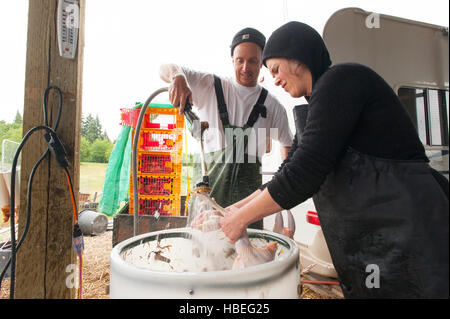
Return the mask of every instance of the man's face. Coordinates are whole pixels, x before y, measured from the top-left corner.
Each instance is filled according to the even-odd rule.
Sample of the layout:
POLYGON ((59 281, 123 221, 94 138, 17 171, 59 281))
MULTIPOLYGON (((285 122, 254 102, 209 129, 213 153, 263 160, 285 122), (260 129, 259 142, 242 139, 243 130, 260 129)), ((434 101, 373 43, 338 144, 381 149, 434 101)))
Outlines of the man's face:
POLYGON ((240 84, 247 87, 253 87, 257 85, 260 70, 262 66, 262 51, 260 47, 256 44, 251 42, 243 42, 235 47, 234 50, 232 60, 235 72, 236 81, 240 84))

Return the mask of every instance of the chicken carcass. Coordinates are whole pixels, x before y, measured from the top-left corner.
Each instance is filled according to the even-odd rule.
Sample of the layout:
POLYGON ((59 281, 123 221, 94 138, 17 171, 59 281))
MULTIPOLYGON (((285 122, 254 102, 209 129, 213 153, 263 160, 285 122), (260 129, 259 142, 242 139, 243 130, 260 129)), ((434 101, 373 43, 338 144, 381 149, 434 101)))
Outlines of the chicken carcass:
MULTIPOLYGON (((243 236, 236 241, 235 246, 236 256, 232 269, 244 269, 244 268, 272 261, 275 257, 278 246, 276 242, 269 243, 268 245, 261 247, 255 247, 250 241, 247 232, 244 232, 243 236)), ((192 222, 190 226, 203 232, 220 231, 220 221, 228 212, 214 201, 209 195, 203 192, 196 192, 195 195, 204 200, 208 201, 213 210, 204 211, 198 214, 192 222)), ((287 211, 288 221, 287 227, 283 227, 283 217, 280 211, 275 218, 274 232, 280 233, 289 237, 292 238, 295 231, 295 224, 294 219, 290 211, 287 211)))
MULTIPOLYGON (((247 267, 268 262, 273 260, 278 247, 276 241, 262 247, 256 247, 252 245, 248 237, 247 232, 235 243, 235 247, 237 255, 232 269, 243 269, 247 267)), ((278 212, 275 219, 275 223, 273 229, 274 232, 279 233, 292 239, 295 231, 295 222, 292 213, 287 209, 287 216, 288 222, 286 227, 283 227, 283 219, 282 212, 278 212)))

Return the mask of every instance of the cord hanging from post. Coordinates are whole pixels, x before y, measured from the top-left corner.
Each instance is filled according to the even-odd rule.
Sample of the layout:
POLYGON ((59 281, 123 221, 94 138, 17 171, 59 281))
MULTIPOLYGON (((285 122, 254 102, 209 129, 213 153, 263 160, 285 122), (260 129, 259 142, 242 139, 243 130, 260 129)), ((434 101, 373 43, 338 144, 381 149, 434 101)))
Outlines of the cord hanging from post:
POLYGON ((56 132, 60 119, 62 111, 62 91, 56 86, 48 86, 44 92, 43 97, 43 103, 44 125, 34 127, 27 132, 18 147, 15 154, 12 166, 11 179, 11 195, 10 202, 11 212, 10 216, 11 234, 11 256, 5 267, 0 274, 0 288, 7 269, 11 265, 10 299, 14 298, 16 260, 16 255, 28 232, 31 213, 31 196, 32 184, 35 172, 50 151, 55 157, 59 166, 65 171, 71 197, 75 224, 73 232, 73 247, 79 258, 79 281, 78 298, 81 299, 82 275, 82 254, 84 247, 82 234, 78 224, 78 215, 72 183, 69 170, 67 168, 69 165, 66 152, 64 146, 56 132), (35 164, 30 174, 27 192, 27 208, 26 221, 24 231, 17 245, 16 246, 15 225, 15 179, 17 163, 20 152, 30 136, 40 130, 46 130, 44 137, 48 145, 47 149, 35 164), (48 127, 47 104, 48 95, 51 89, 56 90, 59 97, 58 112, 54 128, 48 127))

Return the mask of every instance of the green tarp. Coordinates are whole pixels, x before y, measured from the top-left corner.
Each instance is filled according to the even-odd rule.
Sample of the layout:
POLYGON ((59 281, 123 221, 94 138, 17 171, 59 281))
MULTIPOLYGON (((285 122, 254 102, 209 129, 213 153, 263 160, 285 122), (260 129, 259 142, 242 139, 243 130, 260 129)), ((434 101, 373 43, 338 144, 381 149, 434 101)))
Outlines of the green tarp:
POLYGON ((110 156, 108 166, 106 171, 104 184, 101 198, 97 210, 106 215, 113 217, 118 210, 122 201, 128 201, 128 197, 130 180, 131 145, 132 139, 132 132, 131 127, 124 126, 121 131, 110 156))

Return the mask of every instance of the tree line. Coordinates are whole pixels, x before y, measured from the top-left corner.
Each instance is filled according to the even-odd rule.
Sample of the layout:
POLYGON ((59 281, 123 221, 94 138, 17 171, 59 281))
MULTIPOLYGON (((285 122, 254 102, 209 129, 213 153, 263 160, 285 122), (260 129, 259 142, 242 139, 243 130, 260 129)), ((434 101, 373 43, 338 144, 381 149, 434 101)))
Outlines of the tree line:
MULTIPOLYGON (((22 139, 22 117, 18 111, 15 118, 12 123, 8 123, 4 120, 0 120, 0 158, 2 155, 3 150, 2 148, 4 139, 15 142, 20 143, 22 139)), ((5 165, 11 164, 14 157, 16 145, 15 147, 13 143, 8 143, 4 145, 6 149, 5 150, 5 165)))
MULTIPOLYGON (((106 132, 102 127, 98 115, 95 118, 91 113, 86 116, 82 116, 81 138, 80 153, 80 162, 88 162, 107 163, 112 150, 114 146, 114 142, 111 142, 106 132)), ((8 123, 3 120, 0 120, 0 143, 5 139, 20 143, 22 139, 22 129, 23 119, 19 111, 18 111, 13 122, 12 123, 8 123)), ((0 156, 1 154, 1 147, 0 149, 0 156)))
POLYGON ((13 122, 14 123, 7 123, 3 120, 0 121, 0 142, 6 139, 16 142, 20 143, 22 139, 22 126, 23 120, 21 115, 18 111, 17 113, 13 122))
POLYGON ((80 157, 80 162, 86 162, 107 163, 108 161, 114 145, 110 140, 105 130, 102 130, 102 126, 97 114, 95 118, 89 113, 86 117, 83 114, 82 119, 81 134, 80 157))

